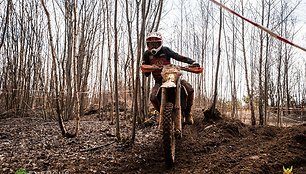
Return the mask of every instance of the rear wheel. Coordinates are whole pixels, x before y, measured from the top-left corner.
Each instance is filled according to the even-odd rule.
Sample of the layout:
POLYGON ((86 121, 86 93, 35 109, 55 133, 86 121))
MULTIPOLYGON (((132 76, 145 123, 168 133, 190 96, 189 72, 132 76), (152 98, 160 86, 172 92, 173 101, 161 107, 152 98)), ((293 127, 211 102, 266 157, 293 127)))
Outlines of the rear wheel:
POLYGON ((165 156, 165 161, 167 166, 172 166, 174 162, 175 156, 175 142, 174 129, 174 125, 172 120, 173 104, 169 102, 167 103, 166 104, 164 109, 163 124, 163 145, 165 156))

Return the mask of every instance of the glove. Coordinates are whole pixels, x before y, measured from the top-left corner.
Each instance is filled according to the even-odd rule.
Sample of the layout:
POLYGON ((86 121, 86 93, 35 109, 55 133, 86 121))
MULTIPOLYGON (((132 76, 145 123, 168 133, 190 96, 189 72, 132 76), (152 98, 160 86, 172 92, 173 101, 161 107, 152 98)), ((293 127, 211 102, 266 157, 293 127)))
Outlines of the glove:
POLYGON ((199 63, 193 62, 191 65, 191 66, 196 67, 200 67, 199 63))

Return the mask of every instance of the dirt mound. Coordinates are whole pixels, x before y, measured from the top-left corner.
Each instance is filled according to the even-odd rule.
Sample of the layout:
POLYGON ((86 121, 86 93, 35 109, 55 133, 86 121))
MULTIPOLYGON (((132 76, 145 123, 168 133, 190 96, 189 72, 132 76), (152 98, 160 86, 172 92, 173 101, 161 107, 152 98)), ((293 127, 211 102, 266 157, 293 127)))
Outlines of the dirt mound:
MULTIPOLYGON (((0 173, 13 173, 21 168, 31 171, 40 172, 44 171, 78 173, 208 173, 229 174, 240 173, 244 174, 257 173, 282 173, 283 167, 288 168, 293 166, 293 173, 306 173, 306 124, 285 128, 271 127, 273 126, 255 127, 244 124, 238 120, 233 120, 220 117, 220 119, 208 122, 201 111, 195 118, 195 124, 191 126, 185 126, 183 132, 183 138, 177 142, 175 166, 170 169, 166 168, 161 145, 161 138, 156 124, 149 126, 138 128, 135 142, 133 146, 129 144, 116 142, 115 126, 106 121, 99 120, 95 117, 83 117, 81 123, 81 132, 78 137, 71 139, 61 138, 57 122, 47 122, 41 119, 25 118, 9 118, 1 120, 0 133, 0 173)), ((131 123, 121 121, 121 128, 122 134, 128 136, 131 131, 131 123)))
POLYGON ((200 114, 195 119, 195 124, 184 128, 183 138, 177 144, 176 160, 175 167, 171 169, 165 168, 160 138, 156 136, 152 143, 139 146, 137 144, 132 148, 134 153, 138 155, 130 160, 125 159, 119 163, 125 167, 120 167, 110 173, 184 173, 243 173, 247 174, 254 173, 283 173, 283 167, 288 168, 292 166, 295 173, 306 173, 306 147, 305 143, 306 125, 301 125, 289 128, 281 128, 269 126, 259 127, 254 127, 244 124, 238 120, 233 120, 220 117, 217 119, 208 119, 200 114), (135 161, 133 165, 130 164, 131 161, 135 161))
MULTIPOLYGON (((196 173, 203 171, 211 173, 282 173, 282 166, 287 167, 293 166, 295 173, 306 173, 306 146, 305 142, 306 132, 306 125, 301 125, 288 128, 281 128, 269 126, 259 127, 254 127, 244 124, 238 120, 220 119, 213 123, 209 123, 205 122, 206 118, 202 118, 200 117, 194 127, 190 127, 188 134, 184 135, 186 139, 190 138, 193 139, 194 144, 188 147, 197 155, 191 158, 194 162, 194 169, 189 171, 196 173), (200 162, 195 159, 201 159, 201 158, 205 159, 205 162, 200 162), (197 154, 198 151, 202 151, 206 153, 197 154)), ((190 145, 188 141, 182 142, 182 147, 190 145)))

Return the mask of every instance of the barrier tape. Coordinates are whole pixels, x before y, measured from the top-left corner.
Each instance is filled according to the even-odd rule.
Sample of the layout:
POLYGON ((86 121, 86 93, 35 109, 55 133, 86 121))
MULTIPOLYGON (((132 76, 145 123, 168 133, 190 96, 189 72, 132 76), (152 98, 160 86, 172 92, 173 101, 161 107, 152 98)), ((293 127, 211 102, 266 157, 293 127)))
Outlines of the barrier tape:
POLYGON ((239 14, 232 10, 220 3, 214 0, 209 0, 212 2, 223 8, 233 14, 239 17, 255 26, 268 33, 272 36, 284 42, 293 46, 302 50, 306 52, 306 49, 298 45, 293 43, 286 39, 278 35, 267 28, 248 19, 239 14))
MULTIPOLYGON (((10 91, 25 91, 36 92, 51 93, 56 91, 52 91, 38 90, 34 90, 20 89, 6 88, 2 88, 1 90, 0 88, 0 93, 13 93, 10 91)), ((90 93, 90 91, 80 91, 78 92, 77 93, 85 94, 90 93)), ((60 93, 65 93, 64 91, 60 91, 60 93)))

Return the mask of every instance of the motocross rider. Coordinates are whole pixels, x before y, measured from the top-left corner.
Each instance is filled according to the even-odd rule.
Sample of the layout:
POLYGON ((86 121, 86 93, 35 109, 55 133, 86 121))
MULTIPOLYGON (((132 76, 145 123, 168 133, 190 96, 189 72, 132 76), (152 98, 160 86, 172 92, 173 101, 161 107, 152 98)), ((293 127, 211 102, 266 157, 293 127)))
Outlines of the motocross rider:
MULTIPOLYGON (((144 51, 142 64, 147 65, 158 65, 156 66, 171 64, 170 59, 172 58, 179 61, 190 64, 190 65, 200 67, 198 66, 200 65, 190 58, 180 55, 169 48, 165 46, 163 46, 163 40, 161 34, 158 32, 153 32, 148 34, 146 38, 147 49, 145 52, 144 51)), ((191 113, 191 109, 193 104, 194 94, 194 90, 190 83, 189 84, 186 80, 182 80, 181 83, 186 89, 188 94, 186 110, 184 111, 185 115, 185 123, 192 125, 193 123, 193 119, 191 113)), ((157 96, 157 94, 158 90, 162 83, 162 81, 161 70, 157 70, 152 72, 155 82, 155 84, 151 91, 150 100, 156 110, 159 111, 160 106, 160 102, 157 96)), ((149 77, 148 76, 152 73, 148 72, 150 73, 145 73, 145 76, 149 77)))

